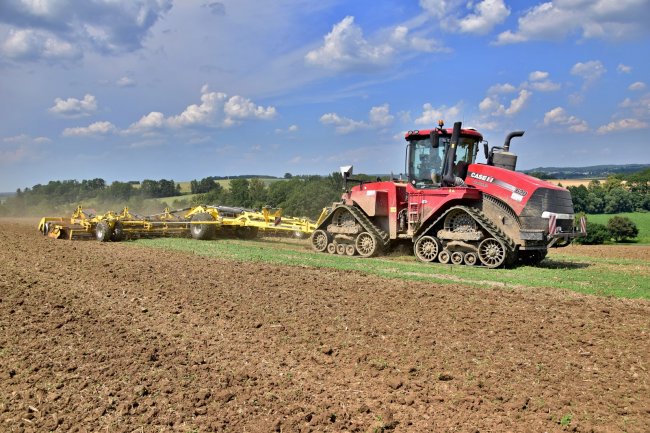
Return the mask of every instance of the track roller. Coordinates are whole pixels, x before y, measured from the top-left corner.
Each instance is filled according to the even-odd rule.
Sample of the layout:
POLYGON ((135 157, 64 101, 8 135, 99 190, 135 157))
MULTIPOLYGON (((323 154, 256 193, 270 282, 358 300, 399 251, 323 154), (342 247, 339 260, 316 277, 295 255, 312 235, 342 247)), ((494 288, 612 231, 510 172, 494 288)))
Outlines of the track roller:
POLYGON ((455 251, 451 253, 451 255, 450 260, 452 264, 459 265, 463 263, 464 259, 464 255, 463 253, 458 251, 455 251))

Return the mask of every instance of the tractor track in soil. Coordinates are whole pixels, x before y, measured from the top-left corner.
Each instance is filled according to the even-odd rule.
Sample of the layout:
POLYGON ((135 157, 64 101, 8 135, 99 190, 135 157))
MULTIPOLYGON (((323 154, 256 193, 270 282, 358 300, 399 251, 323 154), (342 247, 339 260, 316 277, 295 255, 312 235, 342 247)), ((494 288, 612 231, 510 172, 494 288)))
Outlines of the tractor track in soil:
POLYGON ((0 219, 0 430, 12 432, 70 431, 149 432, 171 431, 298 432, 549 431, 644 432, 650 424, 650 303, 646 301, 592 297, 558 290, 480 288, 401 281, 352 272, 222 260, 115 243, 57 241, 40 236, 32 223, 0 219))

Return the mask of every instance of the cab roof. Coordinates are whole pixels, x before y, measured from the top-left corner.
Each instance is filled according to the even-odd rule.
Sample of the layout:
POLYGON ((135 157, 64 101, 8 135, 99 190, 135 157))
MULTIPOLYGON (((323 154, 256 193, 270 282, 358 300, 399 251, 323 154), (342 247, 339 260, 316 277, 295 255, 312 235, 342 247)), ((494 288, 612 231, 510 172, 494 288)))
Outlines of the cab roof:
MULTIPOLYGON (((405 137, 406 141, 411 140, 418 138, 420 139, 430 136, 432 131, 436 131, 438 135, 451 136, 453 131, 453 128, 445 128, 441 129, 437 128, 435 129, 431 129, 415 130, 406 132, 405 137)), ((470 137, 478 139, 479 141, 483 140, 483 136, 476 130, 472 128, 466 129, 461 129, 461 137, 470 137)))

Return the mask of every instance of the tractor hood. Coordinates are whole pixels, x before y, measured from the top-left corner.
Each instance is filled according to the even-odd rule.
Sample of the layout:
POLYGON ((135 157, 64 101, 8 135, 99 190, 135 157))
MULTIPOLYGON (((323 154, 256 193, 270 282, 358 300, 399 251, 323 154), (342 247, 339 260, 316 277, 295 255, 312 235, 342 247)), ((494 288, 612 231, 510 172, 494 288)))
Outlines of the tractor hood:
POLYGON ((570 193, 565 189, 550 183, 522 173, 510 171, 502 168, 480 164, 471 164, 468 168, 467 175, 465 179, 466 184, 474 187, 482 192, 498 198, 506 203, 514 210, 517 215, 521 214, 531 197, 540 195, 540 193, 563 196, 568 195, 570 201, 570 193))

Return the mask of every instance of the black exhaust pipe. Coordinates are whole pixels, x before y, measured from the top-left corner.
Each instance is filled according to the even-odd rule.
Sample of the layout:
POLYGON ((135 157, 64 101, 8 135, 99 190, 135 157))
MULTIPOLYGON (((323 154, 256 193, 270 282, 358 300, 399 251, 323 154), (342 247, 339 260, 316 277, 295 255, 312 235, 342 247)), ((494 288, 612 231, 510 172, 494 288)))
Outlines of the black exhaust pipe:
POLYGON ((520 137, 524 135, 525 131, 514 131, 510 133, 509 133, 506 138, 504 144, 503 149, 505 152, 509 152, 510 143, 511 139, 516 137, 520 137))

